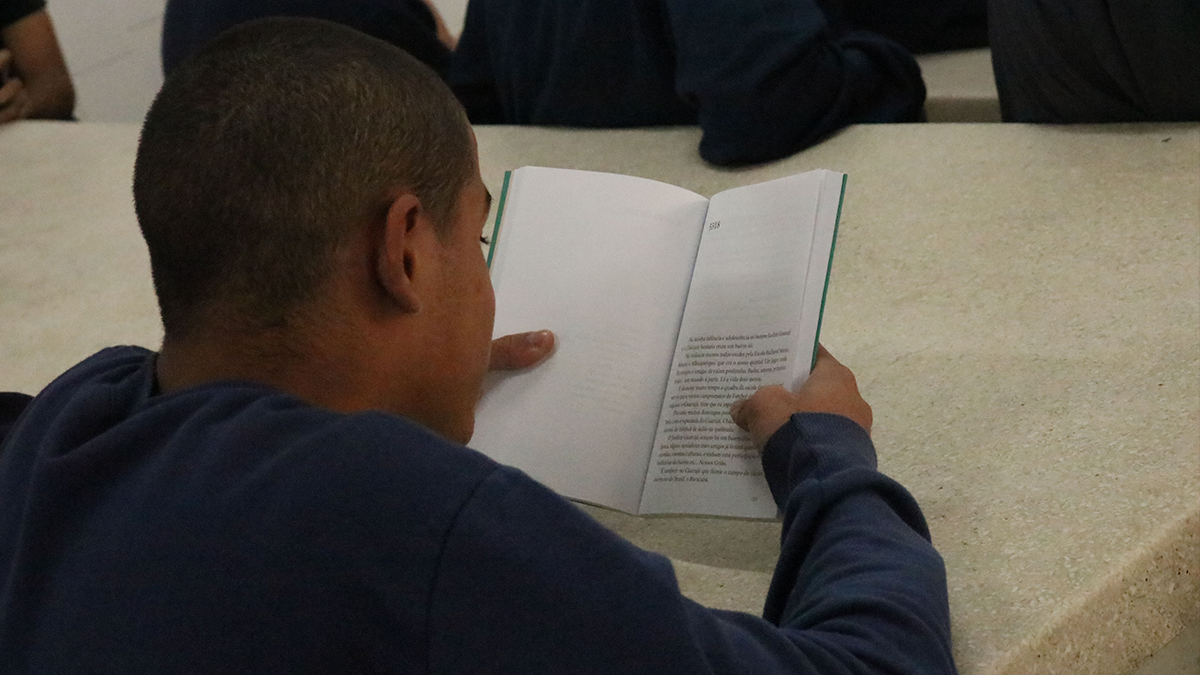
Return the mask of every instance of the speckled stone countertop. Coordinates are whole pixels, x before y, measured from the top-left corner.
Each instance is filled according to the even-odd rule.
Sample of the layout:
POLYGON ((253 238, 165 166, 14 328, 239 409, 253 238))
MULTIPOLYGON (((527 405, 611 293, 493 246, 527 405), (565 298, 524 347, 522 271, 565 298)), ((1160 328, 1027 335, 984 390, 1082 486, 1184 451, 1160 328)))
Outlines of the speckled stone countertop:
MULTIPOLYGON (((925 510, 935 542, 947 563, 958 663, 963 674, 1124 673, 1200 615, 1200 125, 1051 127, 940 124, 854 127, 789 160, 745 170, 714 169, 698 160, 696 129, 577 131, 488 127, 477 129, 485 183, 498 195, 504 169, 533 164, 615 171, 665 180, 704 194, 815 168, 846 171, 849 179, 823 326, 823 342, 857 374, 864 395, 874 407, 881 469, 909 487, 925 510)), ((159 334, 145 251, 137 233, 128 188, 137 127, 124 125, 22 123, 0 128, 0 388, 33 391, 94 349, 118 342, 156 346, 159 334)), ((778 524, 706 518, 639 518, 588 507, 589 512, 627 538, 672 557, 685 593, 712 606, 759 612, 777 550, 778 524)))

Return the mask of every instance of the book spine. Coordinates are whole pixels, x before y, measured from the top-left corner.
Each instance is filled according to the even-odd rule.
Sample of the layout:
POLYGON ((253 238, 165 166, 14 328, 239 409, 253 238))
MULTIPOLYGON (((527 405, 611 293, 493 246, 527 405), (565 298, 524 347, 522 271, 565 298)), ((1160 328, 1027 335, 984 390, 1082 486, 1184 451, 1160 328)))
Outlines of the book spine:
POLYGON ((486 264, 490 270, 492 263, 494 254, 497 246, 501 223, 506 201, 507 193, 509 189, 512 170, 505 171, 504 178, 490 241, 486 264))
POLYGON ((831 243, 820 307, 816 332, 816 339, 814 340, 810 366, 810 371, 816 364, 820 339, 820 333, 828 290, 837 238, 848 175, 843 174, 841 184, 837 214, 835 218, 834 230, 831 243))

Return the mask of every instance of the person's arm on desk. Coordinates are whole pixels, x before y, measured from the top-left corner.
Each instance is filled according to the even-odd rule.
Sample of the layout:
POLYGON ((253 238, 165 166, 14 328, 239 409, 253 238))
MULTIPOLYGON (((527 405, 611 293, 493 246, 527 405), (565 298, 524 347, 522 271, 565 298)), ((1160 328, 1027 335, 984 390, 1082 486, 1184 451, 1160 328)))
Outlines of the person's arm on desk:
POLYGON ((48 13, 42 8, 0 29, 0 95, 0 123, 26 118, 71 119, 74 111, 75 92, 48 13))
POLYGON ((682 596, 669 560, 637 548, 517 470, 499 466, 476 490, 460 512, 444 546, 429 613, 429 669, 441 672, 467 672, 487 663, 492 672, 649 673, 829 673, 937 675, 956 672, 951 655, 945 577, 940 557, 931 546, 919 508, 902 487, 874 470, 874 452, 866 429, 871 423, 870 407, 860 398, 852 375, 822 350, 817 366, 799 394, 768 388, 736 408, 735 419, 749 428, 760 443, 769 436, 763 465, 785 517, 781 555, 763 617, 706 608, 682 596))
POLYGON ((778 387, 766 387, 731 409, 736 423, 750 432, 756 445, 763 448, 764 471, 784 518, 781 551, 764 609, 764 618, 792 633, 815 663, 831 669, 854 664, 850 672, 872 672, 883 663, 903 673, 955 673, 951 649, 950 623, 944 564, 929 540, 929 533, 919 506, 902 486, 877 471, 875 453, 869 435, 873 419, 870 407, 860 398, 853 374, 821 347, 813 373, 797 394, 778 387))
POLYGON ((676 55, 675 90, 698 108, 697 121, 703 132, 698 152, 707 161, 722 165, 756 163, 782 158, 811 146, 849 124, 923 121, 926 91, 916 59, 897 43, 871 32, 832 27, 822 6, 813 0, 784 2, 733 0, 694 1, 666 0, 665 5, 676 55))

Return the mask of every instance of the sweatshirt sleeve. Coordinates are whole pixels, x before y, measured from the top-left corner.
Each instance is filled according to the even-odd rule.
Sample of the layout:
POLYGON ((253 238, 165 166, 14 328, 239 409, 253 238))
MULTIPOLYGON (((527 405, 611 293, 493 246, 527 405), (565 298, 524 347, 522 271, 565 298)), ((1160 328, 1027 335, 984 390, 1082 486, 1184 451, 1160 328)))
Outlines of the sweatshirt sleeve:
POLYGON ((676 86, 678 94, 698 106, 698 122, 703 132, 699 154, 715 164, 741 164, 779 159, 809 147, 840 128, 857 123, 922 121, 926 90, 914 58, 897 43, 871 32, 834 30, 816 0, 718 0, 711 2, 666 0, 676 54, 676 86))
POLYGON ((9 432, 16 424, 18 419, 32 400, 32 397, 24 394, 12 392, 0 392, 0 445, 2 445, 9 432))
POLYGON ((764 608, 764 618, 782 628, 821 634, 863 651, 862 658, 869 660, 887 654, 900 672, 955 673, 951 649, 950 623, 944 563, 931 543, 928 528, 917 503, 900 484, 877 471, 875 451, 867 433, 856 423, 837 415, 808 413, 794 415, 769 441, 763 455, 764 472, 783 515, 780 556, 764 608))
POLYGON ((447 537, 430 597, 430 673, 473 672, 485 666, 491 673, 857 673, 922 674, 953 673, 943 571, 939 557, 928 542, 918 509, 903 488, 872 470, 874 456, 865 433, 843 417, 801 415, 772 440, 769 471, 783 469, 782 480, 771 480, 785 494, 784 551, 769 596, 766 618, 703 607, 681 595, 670 560, 633 546, 519 471, 499 467, 463 507, 447 537))

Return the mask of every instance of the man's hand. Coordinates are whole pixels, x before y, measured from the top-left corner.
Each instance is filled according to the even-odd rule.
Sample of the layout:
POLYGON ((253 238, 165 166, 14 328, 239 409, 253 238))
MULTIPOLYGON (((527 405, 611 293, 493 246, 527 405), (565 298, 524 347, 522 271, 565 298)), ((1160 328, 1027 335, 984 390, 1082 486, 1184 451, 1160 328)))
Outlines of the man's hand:
POLYGON ((10 76, 0 89, 0 123, 25 118, 48 119, 72 119, 75 101, 75 92, 48 13, 43 8, 0 28, 0 42, 5 48, 0 59, 0 71, 10 76))
POLYGON ((21 79, 12 76, 12 53, 7 49, 0 49, 0 124, 27 117, 31 110, 31 101, 21 79))
POLYGON ((732 418, 739 427, 750 432, 754 445, 761 449, 775 432, 796 412, 821 412, 842 415, 857 423, 869 433, 873 420, 871 407, 860 396, 853 373, 839 362, 822 346, 818 346, 817 361, 809 377, 797 392, 793 393, 780 386, 763 387, 749 398, 734 403, 731 407, 732 418))
POLYGON ((553 350, 555 342, 554 335, 550 330, 537 331, 510 335, 499 338, 492 342, 489 368, 494 371, 499 370, 517 370, 529 367, 541 361, 553 350))

